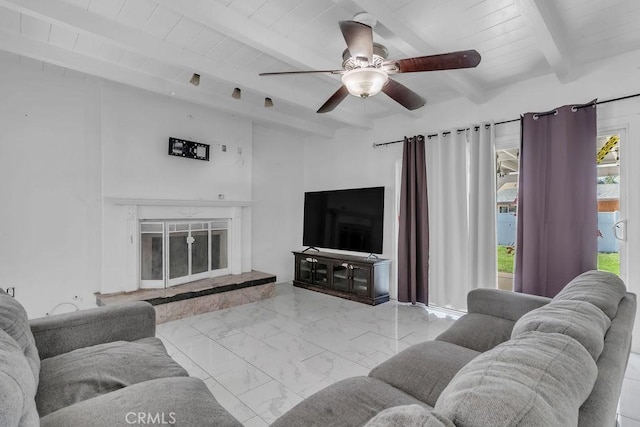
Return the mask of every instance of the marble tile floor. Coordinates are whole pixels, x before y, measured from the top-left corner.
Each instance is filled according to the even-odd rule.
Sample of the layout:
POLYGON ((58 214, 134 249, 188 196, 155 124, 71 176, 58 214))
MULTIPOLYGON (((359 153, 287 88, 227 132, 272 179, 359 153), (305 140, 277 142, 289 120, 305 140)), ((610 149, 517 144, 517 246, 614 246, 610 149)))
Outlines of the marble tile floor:
MULTIPOLYGON (((192 375, 203 379, 219 403, 246 426, 266 426, 306 397, 335 382, 348 377, 367 374, 371 368, 413 344, 432 339, 450 326, 459 315, 455 313, 402 304, 392 301, 374 307, 294 287, 290 283, 276 285, 276 295, 269 299, 190 317, 158 325, 157 334, 164 342, 170 355, 192 375)), ((640 392, 640 355, 632 354, 619 407, 621 427, 640 427, 640 408, 634 403, 640 392)))

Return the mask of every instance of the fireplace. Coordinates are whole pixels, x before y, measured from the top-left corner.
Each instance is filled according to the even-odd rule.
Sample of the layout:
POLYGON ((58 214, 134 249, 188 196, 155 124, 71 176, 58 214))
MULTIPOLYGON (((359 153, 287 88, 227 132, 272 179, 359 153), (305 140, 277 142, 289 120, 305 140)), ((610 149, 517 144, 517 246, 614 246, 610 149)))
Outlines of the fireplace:
POLYGON ((203 279, 231 274, 235 275, 251 271, 251 202, 196 200, 172 200, 117 198, 106 198, 104 206, 103 233, 103 276, 101 293, 129 292, 145 288, 163 288, 203 279))
POLYGON ((225 218, 214 219, 149 221, 141 220, 139 226, 140 234, 139 238, 140 244, 140 288, 157 288, 177 285, 197 280, 229 274, 229 258, 230 250, 229 229, 229 219, 225 218))

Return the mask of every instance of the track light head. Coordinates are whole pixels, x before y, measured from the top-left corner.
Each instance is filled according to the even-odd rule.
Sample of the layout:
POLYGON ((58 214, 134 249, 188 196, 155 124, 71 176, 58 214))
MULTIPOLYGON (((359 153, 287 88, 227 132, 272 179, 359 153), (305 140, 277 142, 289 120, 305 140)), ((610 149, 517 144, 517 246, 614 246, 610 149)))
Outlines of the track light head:
POLYGON ((241 99, 241 89, 236 87, 233 91, 232 96, 235 99, 241 99))
POLYGON ((200 83, 200 75, 196 73, 194 73, 191 78, 190 81, 190 83, 196 86, 198 86, 200 83))
POLYGON ((274 104, 273 103, 272 99, 269 97, 265 97, 264 106, 265 107, 270 108, 268 107, 273 107, 274 104))

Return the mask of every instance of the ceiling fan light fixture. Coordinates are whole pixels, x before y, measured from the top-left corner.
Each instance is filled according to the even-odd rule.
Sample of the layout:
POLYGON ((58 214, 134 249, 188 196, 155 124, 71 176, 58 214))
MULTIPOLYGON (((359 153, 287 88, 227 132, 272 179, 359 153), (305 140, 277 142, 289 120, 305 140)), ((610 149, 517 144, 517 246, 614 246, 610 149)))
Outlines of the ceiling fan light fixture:
POLYGON ((190 83, 196 86, 198 86, 200 83, 200 75, 194 72, 190 80, 190 83))
POLYGON ((241 89, 236 87, 236 88, 233 89, 232 96, 235 99, 241 99, 241 89))
POLYGON ((342 77, 342 81, 349 92, 351 94, 358 97, 365 98, 375 95, 380 92, 382 88, 388 79, 387 73, 379 69, 371 67, 366 68, 358 68, 347 71, 342 77))

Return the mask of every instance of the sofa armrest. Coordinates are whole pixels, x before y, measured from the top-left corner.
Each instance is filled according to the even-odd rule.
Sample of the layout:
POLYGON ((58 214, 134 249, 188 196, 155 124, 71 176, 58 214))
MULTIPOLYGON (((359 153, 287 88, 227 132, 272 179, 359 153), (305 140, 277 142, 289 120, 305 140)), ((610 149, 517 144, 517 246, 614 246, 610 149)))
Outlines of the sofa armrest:
POLYGON ((488 315, 510 320, 515 322, 523 315, 532 310, 545 305, 551 301, 550 298, 502 290, 494 289, 478 288, 470 291, 467 296, 467 308, 469 313, 476 313, 488 315))
POLYGON ((101 307, 69 313, 34 319, 29 322, 32 330, 41 360, 47 358, 81 348, 113 341, 133 341, 143 338, 155 336, 155 311, 152 305, 146 302, 139 301, 101 307))

